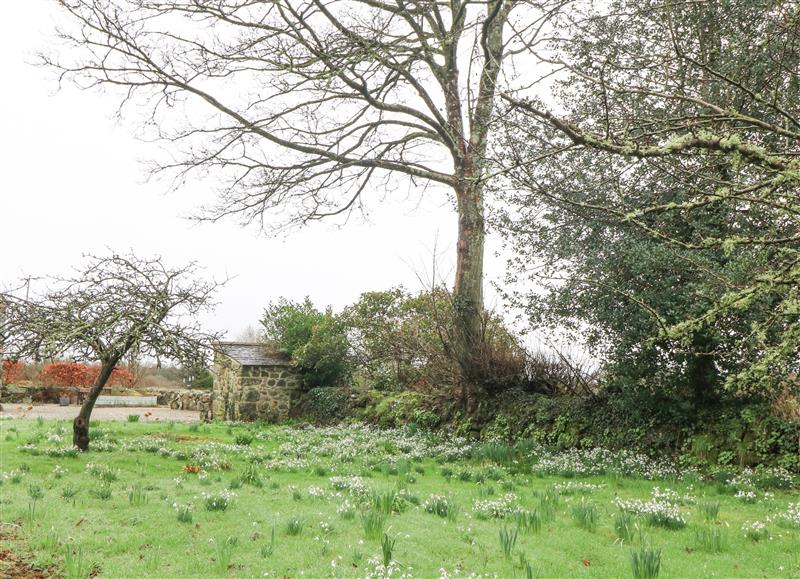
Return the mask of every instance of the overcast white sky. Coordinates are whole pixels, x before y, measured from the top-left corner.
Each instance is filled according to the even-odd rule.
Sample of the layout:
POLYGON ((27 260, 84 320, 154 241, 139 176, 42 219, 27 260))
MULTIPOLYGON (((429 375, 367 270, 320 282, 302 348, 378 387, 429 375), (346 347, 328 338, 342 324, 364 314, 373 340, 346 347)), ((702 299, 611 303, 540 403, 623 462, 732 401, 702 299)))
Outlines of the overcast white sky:
MULTIPOLYGON (((354 301, 364 291, 387 289, 400 283, 411 289, 421 289, 420 276, 430 276, 434 248, 438 249, 439 274, 451 274, 455 255, 456 216, 443 194, 391 203, 373 203, 369 223, 353 222, 342 228, 320 224, 277 238, 266 238, 255 229, 241 229, 233 222, 197 225, 186 218, 197 205, 214 194, 210 184, 194 184, 169 195, 167 182, 145 182, 146 172, 141 162, 154 154, 154 146, 134 139, 135 120, 118 122, 113 118, 117 97, 65 87, 59 93, 52 72, 32 65, 36 53, 52 43, 52 29, 60 14, 51 0, 26 0, 8 3, 0 23, 0 109, 2 113, 0 204, 0 285, 26 275, 51 275, 65 272, 87 252, 132 251, 141 256, 162 255, 169 264, 180 265, 193 259, 206 268, 209 277, 237 276, 218 294, 219 308, 207 321, 209 328, 227 331, 230 338, 257 322, 266 303, 282 296, 297 300, 309 295, 315 303, 339 308, 354 301)), ((486 254, 487 304, 500 307, 489 282, 502 276, 504 263, 494 255, 498 242, 490 238, 486 254)))

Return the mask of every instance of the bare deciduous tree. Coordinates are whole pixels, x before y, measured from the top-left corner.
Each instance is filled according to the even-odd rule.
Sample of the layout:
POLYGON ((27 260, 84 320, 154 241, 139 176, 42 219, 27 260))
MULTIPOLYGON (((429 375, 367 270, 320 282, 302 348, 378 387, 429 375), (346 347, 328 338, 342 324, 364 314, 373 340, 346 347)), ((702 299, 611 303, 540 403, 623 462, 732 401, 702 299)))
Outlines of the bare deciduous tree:
POLYGON ((195 265, 177 268, 167 268, 159 258, 141 259, 130 256, 112 255, 108 257, 90 257, 86 265, 72 277, 49 280, 52 286, 43 296, 20 299, 6 294, 7 310, 0 331, 5 343, 6 353, 17 358, 32 357, 38 359, 68 357, 78 360, 99 361, 101 369, 74 421, 73 444, 84 451, 89 445, 88 429, 91 413, 97 399, 117 365, 131 352, 175 360, 189 366, 204 360, 211 342, 218 339, 217 335, 206 333, 200 327, 195 315, 212 307, 211 296, 219 284, 195 279, 195 265))
POLYGON ((258 330, 253 325, 249 325, 238 333, 235 340, 239 342, 256 343, 265 343, 265 338, 263 332, 258 330))
POLYGON ((134 100, 149 107, 148 123, 160 137, 181 145, 186 155, 176 162, 159 164, 157 170, 175 170, 180 180, 193 170, 211 171, 228 179, 215 206, 203 215, 214 220, 231 214, 266 227, 265 215, 281 217, 281 223, 303 223, 333 216, 345 216, 364 207, 365 195, 377 188, 385 190, 396 176, 406 177, 414 187, 442 186, 454 195, 458 212, 458 242, 454 294, 457 301, 455 354, 468 380, 470 363, 479 347, 485 226, 484 195, 489 174, 487 156, 499 89, 513 95, 516 74, 502 75, 504 62, 535 44, 548 12, 520 0, 452 1, 418 0, 57 0, 69 17, 70 27, 60 30, 60 36, 73 50, 44 61, 81 86, 121 88, 124 104, 134 100))

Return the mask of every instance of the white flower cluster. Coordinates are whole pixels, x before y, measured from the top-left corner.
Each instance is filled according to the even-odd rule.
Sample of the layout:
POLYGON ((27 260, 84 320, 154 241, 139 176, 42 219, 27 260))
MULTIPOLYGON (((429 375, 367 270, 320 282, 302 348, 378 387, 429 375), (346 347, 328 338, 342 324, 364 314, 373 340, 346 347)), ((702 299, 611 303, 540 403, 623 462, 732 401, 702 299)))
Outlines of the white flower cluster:
POLYGON ((755 503, 757 500, 757 496, 755 492, 751 490, 738 490, 734 496, 734 498, 746 503, 755 503))
POLYGON ((194 505, 191 503, 178 503, 177 501, 172 503, 172 508, 177 512, 192 512, 194 509, 194 505))
POLYGON ((212 493, 201 493, 201 497, 205 504, 207 510, 212 511, 216 510, 221 511, 225 511, 231 504, 237 495, 233 492, 225 489, 220 491, 212 493))
POLYGON ((795 503, 790 503, 786 511, 778 515, 782 523, 793 528, 800 528, 800 502, 795 503))
POLYGON ((0 482, 3 482, 9 480, 12 482, 17 483, 21 480, 23 473, 18 470, 11 470, 13 471, 5 472, 0 474, 0 482))
POLYGON ((279 432, 259 433, 256 437, 260 439, 277 439, 281 441, 277 451, 280 455, 290 457, 302 457, 310 455, 329 457, 342 462, 350 462, 362 456, 369 455, 380 460, 439 458, 446 460, 453 460, 468 457, 474 445, 464 438, 452 436, 433 436, 427 433, 411 431, 405 428, 393 429, 379 429, 368 425, 354 424, 314 428, 288 428, 279 432))
POLYGON ((91 442, 91 450, 94 452, 112 452, 118 450, 118 445, 110 441, 101 440, 91 442))
POLYGON ((453 506, 452 502, 447 496, 435 494, 431 494, 422 504, 422 509, 428 513, 435 514, 442 517, 446 517, 448 513, 452 510, 453 506))
POLYGON ((267 461, 264 464, 265 468, 269 470, 284 470, 292 472, 307 468, 309 464, 308 460, 290 457, 288 458, 278 458, 267 461))
POLYGON ((783 468, 779 467, 759 468, 755 470, 748 467, 743 469, 735 475, 724 480, 724 484, 732 487, 738 490, 754 490, 758 488, 766 488, 770 487, 779 488, 789 488, 793 486, 794 482, 794 477, 790 472, 783 468))
POLYGON ((625 500, 618 497, 613 500, 613 504, 622 510, 637 515, 645 517, 651 525, 669 528, 681 528, 687 525, 686 521, 677 505, 664 501, 652 499, 646 501, 637 499, 625 500))
POLYGON ((337 515, 341 516, 345 516, 351 518, 355 515, 355 506, 347 499, 345 499, 336 510, 337 515))
POLYGON ((66 457, 73 458, 78 456, 79 451, 76 447, 70 446, 66 446, 60 447, 47 448, 42 451, 46 456, 54 458, 62 458, 66 457))
POLYGON ((475 500, 473 506, 473 510, 479 518, 503 518, 512 513, 518 508, 516 505, 518 498, 514 493, 507 493, 495 499, 487 500, 475 500))
POLYGON ((452 579, 456 578, 465 579, 483 579, 496 578, 496 575, 487 575, 477 574, 474 572, 469 572, 469 574, 461 574, 461 571, 458 566, 452 573, 445 568, 439 568, 439 579, 452 579))
POLYGON ((409 579, 413 578, 411 567, 407 566, 402 567, 394 560, 390 561, 388 565, 384 566, 382 561, 377 555, 368 560, 367 567, 364 579, 409 579))
POLYGON ((230 470, 231 464, 225 453, 230 451, 230 447, 235 445, 221 445, 212 443, 196 447, 191 451, 190 455, 191 459, 195 464, 199 464, 204 470, 230 470))
POLYGON ((111 480, 115 479, 119 472, 104 464, 92 463, 87 463, 85 468, 87 473, 102 479, 111 480))
POLYGON ((343 491, 359 501, 366 501, 371 495, 371 489, 366 485, 361 477, 357 476, 333 476, 329 480, 334 490, 343 491))
POLYGON ((670 503, 678 505, 691 504, 695 503, 695 497, 689 493, 681 495, 676 491, 669 488, 662 489, 657 486, 652 489, 651 494, 653 500, 670 503))
POLYGON ((59 465, 55 465, 53 470, 52 473, 53 474, 55 478, 61 478, 67 473, 66 469, 65 469, 59 465))
POLYGON ((561 453, 551 454, 538 450, 534 451, 532 457, 535 461, 532 470, 535 474, 567 476, 597 476, 612 472, 627 476, 634 476, 651 480, 661 478, 671 478, 680 479, 683 475, 675 465, 665 460, 652 459, 644 455, 624 450, 615 452, 602 448, 592 449, 572 449, 561 453))
POLYGON ((557 483, 553 485, 553 489, 557 491, 559 494, 568 495, 578 493, 584 494, 599 490, 607 486, 606 484, 597 484, 571 481, 561 483, 557 483))
POLYGON ((134 451, 156 453, 160 448, 165 446, 168 442, 165 438, 159 437, 143 437, 127 439, 123 442, 122 446, 123 450, 134 451))
POLYGON ((742 530, 746 538, 755 541, 760 541, 769 537, 769 531, 765 522, 756 520, 749 523, 745 523, 742 527, 742 530))
POLYGON ((324 490, 320 487, 312 485, 308 487, 307 492, 310 497, 315 498, 325 498, 326 494, 324 490))

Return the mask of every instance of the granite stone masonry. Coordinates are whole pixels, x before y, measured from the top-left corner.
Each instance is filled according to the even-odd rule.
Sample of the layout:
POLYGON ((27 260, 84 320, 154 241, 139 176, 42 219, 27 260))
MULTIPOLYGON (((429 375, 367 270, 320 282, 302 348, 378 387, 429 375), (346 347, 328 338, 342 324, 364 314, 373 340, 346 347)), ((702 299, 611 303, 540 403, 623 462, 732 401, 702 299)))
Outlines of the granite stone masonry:
POLYGON ((301 383, 300 376, 292 367, 287 357, 261 344, 234 342, 218 343, 215 357, 212 417, 218 420, 264 421, 277 422, 285 419, 293 405, 297 402, 301 392, 301 383))

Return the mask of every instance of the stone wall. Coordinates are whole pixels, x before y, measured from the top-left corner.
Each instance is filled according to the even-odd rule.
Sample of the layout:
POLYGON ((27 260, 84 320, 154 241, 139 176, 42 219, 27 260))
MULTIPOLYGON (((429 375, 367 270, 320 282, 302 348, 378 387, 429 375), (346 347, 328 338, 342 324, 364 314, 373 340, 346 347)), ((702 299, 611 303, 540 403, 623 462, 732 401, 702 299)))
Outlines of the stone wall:
POLYGON ((229 357, 218 354, 215 357, 212 409, 212 418, 220 420, 233 419, 233 402, 237 395, 240 389, 239 382, 239 374, 242 367, 229 357))
POLYGON ((215 366, 215 376, 212 414, 214 419, 245 421, 261 420, 275 422, 286 419, 291 408, 295 405, 301 394, 301 384, 299 375, 289 365, 251 366, 242 366, 227 356, 218 356, 215 366))
POLYGON ((200 420, 210 420, 212 409, 212 392, 209 390, 173 390, 171 391, 160 391, 157 395, 157 402, 159 406, 167 406, 174 410, 181 410, 198 411, 200 415, 200 420))

